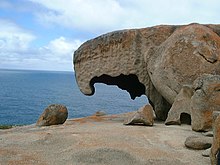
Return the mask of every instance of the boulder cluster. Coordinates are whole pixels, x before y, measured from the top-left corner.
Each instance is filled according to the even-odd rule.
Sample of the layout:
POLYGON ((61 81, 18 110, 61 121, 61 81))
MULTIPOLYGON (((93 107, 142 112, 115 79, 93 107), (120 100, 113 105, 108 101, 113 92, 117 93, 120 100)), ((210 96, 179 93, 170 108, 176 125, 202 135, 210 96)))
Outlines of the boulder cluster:
POLYGON ((175 99, 173 104, 169 112, 168 113, 168 117, 165 122, 167 125, 172 124, 181 124, 181 122, 180 118, 182 113, 185 113, 191 116, 192 124, 192 129, 195 131, 207 131, 211 129, 212 129, 212 125, 213 121, 212 119, 212 115, 214 111, 220 111, 220 75, 203 74, 203 75, 199 77, 193 82, 192 86, 183 86, 181 90, 175 99))
MULTIPOLYGON (((132 29, 117 31, 102 35, 94 39, 88 41, 81 45, 74 53, 74 65, 77 83, 81 91, 87 95, 93 95, 95 91, 94 83, 104 83, 110 85, 116 85, 120 88, 129 92, 132 99, 143 94, 147 96, 150 103, 156 115, 156 120, 164 120, 166 125, 178 124, 179 125, 184 123, 191 124, 193 130, 199 132, 214 130, 214 139, 211 151, 211 158, 212 162, 216 163, 216 156, 220 149, 219 143, 220 139, 219 117, 214 120, 213 116, 214 112, 220 112, 220 25, 207 24, 205 25, 193 23, 188 25, 163 25, 139 29, 132 29)), ((152 119, 153 114, 150 108, 144 107, 126 120, 123 124, 134 124, 153 125, 152 119)), ((185 146, 196 149, 204 149, 211 146, 210 140, 204 142, 204 138, 192 137, 186 139, 185 146)))

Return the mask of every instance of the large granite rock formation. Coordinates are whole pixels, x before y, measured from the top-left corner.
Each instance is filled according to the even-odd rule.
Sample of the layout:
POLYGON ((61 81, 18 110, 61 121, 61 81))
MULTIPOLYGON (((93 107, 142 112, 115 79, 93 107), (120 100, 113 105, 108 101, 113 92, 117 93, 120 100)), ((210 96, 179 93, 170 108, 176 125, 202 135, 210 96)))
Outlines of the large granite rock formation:
POLYGON ((147 28, 139 29, 123 30, 109 33, 88 41, 83 44, 74 52, 74 66, 76 75, 76 79, 80 89, 85 95, 91 95, 95 93, 94 83, 104 83, 110 85, 116 85, 120 88, 129 92, 132 98, 146 94, 155 111, 157 119, 166 120, 168 112, 184 85, 192 85, 195 80, 200 76, 206 74, 220 75, 220 25, 210 25, 190 24, 188 25, 180 26, 164 25, 147 28))

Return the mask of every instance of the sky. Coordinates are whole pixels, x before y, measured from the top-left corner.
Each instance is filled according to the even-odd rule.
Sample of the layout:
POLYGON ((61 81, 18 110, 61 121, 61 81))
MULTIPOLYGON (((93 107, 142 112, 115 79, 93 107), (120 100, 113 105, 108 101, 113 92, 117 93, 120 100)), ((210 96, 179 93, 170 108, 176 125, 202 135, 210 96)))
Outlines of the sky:
POLYGON ((123 29, 148 27, 163 24, 187 24, 191 23, 220 24, 220 12, 219 8, 220 4, 220 0, 0 0, 0 68, 7 69, 20 69, 43 70, 68 71, 73 71, 73 52, 85 41, 106 33, 117 30, 123 29))

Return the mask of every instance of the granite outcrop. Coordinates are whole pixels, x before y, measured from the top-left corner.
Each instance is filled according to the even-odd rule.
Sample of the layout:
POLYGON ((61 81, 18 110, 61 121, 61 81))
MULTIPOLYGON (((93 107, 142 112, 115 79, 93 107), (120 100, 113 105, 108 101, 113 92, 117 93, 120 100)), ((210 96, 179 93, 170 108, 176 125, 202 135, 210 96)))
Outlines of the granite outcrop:
MULTIPOLYGON (((205 97, 198 94, 200 89, 194 87, 199 77, 206 77, 203 81, 211 81, 212 77, 220 76, 220 25, 215 25, 209 24, 205 25, 194 23, 187 25, 161 25, 147 28, 137 29, 133 29, 117 31, 105 34, 84 43, 74 52, 74 66, 76 78, 79 87, 82 92, 87 95, 93 95, 95 91, 94 83, 104 83, 108 85, 116 85, 120 88, 127 91, 133 99, 144 94, 148 97, 149 101, 156 113, 157 119, 162 120, 166 120, 170 110, 169 119, 176 119, 174 123, 181 124, 181 121, 188 121, 188 116, 191 115, 193 130, 201 131, 210 129, 211 125, 210 116, 212 115, 212 111, 216 111, 219 103, 218 99, 208 101, 213 105, 211 110, 206 109, 197 108, 198 104, 205 97), (203 112, 202 120, 197 126, 197 116, 203 112), (183 107, 177 112, 178 107, 181 99, 184 103, 183 107), (191 88, 186 93, 186 86, 191 88), (201 123, 208 123, 204 125, 201 123), (205 121, 207 118, 208 122, 205 121)), ((214 86, 205 83, 205 86, 213 86, 212 91, 209 96, 214 99, 214 95, 218 95, 218 87, 220 83, 217 79, 214 86)), ((167 123, 173 123, 171 120, 167 123)))

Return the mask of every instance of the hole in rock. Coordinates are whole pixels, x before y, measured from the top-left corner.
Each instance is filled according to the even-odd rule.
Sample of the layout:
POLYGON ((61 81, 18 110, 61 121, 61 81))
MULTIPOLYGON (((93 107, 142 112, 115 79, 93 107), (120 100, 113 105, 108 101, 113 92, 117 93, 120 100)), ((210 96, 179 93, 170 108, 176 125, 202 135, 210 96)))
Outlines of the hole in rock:
POLYGON ((94 84, 97 83, 103 83, 109 85, 117 85, 120 89, 125 90, 130 94, 131 99, 136 99, 134 98, 139 97, 144 94, 145 94, 145 86, 141 83, 139 82, 138 78, 135 74, 131 74, 127 75, 121 74, 118 76, 114 77, 104 74, 99 77, 94 77, 90 82, 90 84, 93 90, 93 94, 95 91, 94 84))
POLYGON ((180 118, 181 124, 186 124, 191 125, 191 116, 189 114, 185 113, 181 113, 180 118))

